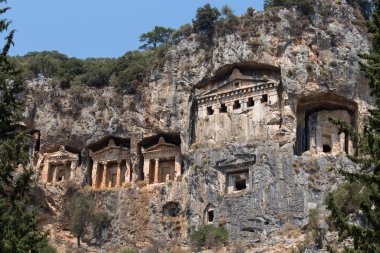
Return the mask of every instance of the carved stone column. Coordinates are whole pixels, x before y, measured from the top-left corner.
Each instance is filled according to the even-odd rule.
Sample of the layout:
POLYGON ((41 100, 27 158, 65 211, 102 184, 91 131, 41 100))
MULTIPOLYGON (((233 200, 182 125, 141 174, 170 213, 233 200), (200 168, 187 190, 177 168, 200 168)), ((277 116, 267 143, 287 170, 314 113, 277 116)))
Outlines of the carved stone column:
POLYGON ((103 172, 101 186, 102 189, 107 187, 107 162, 103 162, 103 172))
POLYGON ((125 182, 129 182, 127 183, 131 182, 131 165, 129 161, 128 160, 127 158, 126 161, 126 167, 125 178, 125 182))
POLYGON ((158 179, 159 175, 159 159, 157 158, 155 159, 155 163, 154 178, 154 183, 158 183, 159 177, 158 179))
POLYGON ((144 179, 148 184, 149 182, 149 175, 150 161, 151 160, 147 159, 144 158, 143 171, 144 175, 144 179))
POLYGON ((116 183, 115 187, 117 187, 115 188, 121 187, 121 162, 123 161, 119 160, 117 162, 116 183))
MULTIPOLYGON (((52 175, 52 182, 56 182, 57 180, 57 168, 55 168, 52 175)), ((51 166, 49 163, 49 170, 51 170, 51 166)))
POLYGON ((70 169, 70 178, 68 179, 73 180, 76 178, 77 160, 76 162, 75 160, 71 162, 70 169))
POLYGON ((174 179, 180 175, 181 175, 181 165, 182 161, 180 153, 179 155, 178 153, 175 157, 175 163, 174 172, 175 176, 174 174, 174 179))
POLYGON ((227 112, 233 112, 233 109, 234 101, 229 101, 225 102, 225 104, 226 108, 227 106, 227 112))
POLYGON ((44 165, 41 173, 40 180, 40 181, 47 182, 48 182, 49 170, 49 163, 46 159, 44 162, 44 165))
POLYGON ((95 160, 93 163, 92 173, 91 177, 92 175, 92 188, 97 188, 99 182, 97 182, 97 180, 99 176, 99 170, 98 161, 95 160))

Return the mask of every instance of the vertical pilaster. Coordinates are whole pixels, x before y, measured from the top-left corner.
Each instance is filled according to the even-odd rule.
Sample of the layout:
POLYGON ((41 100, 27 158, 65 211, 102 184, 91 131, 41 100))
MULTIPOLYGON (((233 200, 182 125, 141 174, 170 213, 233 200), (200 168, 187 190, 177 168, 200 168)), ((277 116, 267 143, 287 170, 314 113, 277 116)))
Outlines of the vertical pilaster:
POLYGON ((131 165, 129 159, 126 159, 126 167, 125 178, 125 182, 129 182, 127 183, 131 182, 131 165))
POLYGON ((97 188, 99 182, 97 182, 99 174, 99 170, 98 161, 95 160, 93 163, 92 174, 91 172, 92 176, 92 188, 97 188))
POLYGON ((155 167, 154 174, 155 172, 154 177, 154 183, 158 183, 159 177, 159 160, 157 157, 155 160, 155 167))
POLYGON ((48 161, 46 160, 45 159, 44 163, 40 178, 41 182, 42 181, 48 182, 49 170, 49 166, 50 168, 48 161))
POLYGON ((174 178, 175 180, 177 176, 181 175, 181 167, 182 159, 180 154, 177 154, 175 157, 174 172, 174 178))
POLYGON ((102 177, 101 188, 106 188, 107 186, 107 162, 103 162, 103 173, 102 177))
POLYGON ((70 168, 70 175, 69 180, 74 180, 76 177, 77 161, 73 160, 75 161, 71 161, 70 168))
POLYGON ((150 161, 149 159, 145 159, 144 157, 143 172, 144 176, 144 180, 148 183, 149 183, 149 173, 150 165, 150 161))
POLYGON ((121 162, 123 161, 119 160, 117 162, 116 183, 115 187, 117 187, 115 188, 121 187, 121 162))

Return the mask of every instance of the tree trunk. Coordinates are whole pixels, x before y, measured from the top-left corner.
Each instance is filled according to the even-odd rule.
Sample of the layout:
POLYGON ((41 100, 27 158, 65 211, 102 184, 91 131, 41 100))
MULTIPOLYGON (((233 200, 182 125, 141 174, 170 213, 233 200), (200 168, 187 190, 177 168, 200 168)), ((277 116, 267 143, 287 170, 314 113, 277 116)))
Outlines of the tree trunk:
POLYGON ((79 249, 80 247, 80 238, 81 237, 77 236, 77 243, 79 249))

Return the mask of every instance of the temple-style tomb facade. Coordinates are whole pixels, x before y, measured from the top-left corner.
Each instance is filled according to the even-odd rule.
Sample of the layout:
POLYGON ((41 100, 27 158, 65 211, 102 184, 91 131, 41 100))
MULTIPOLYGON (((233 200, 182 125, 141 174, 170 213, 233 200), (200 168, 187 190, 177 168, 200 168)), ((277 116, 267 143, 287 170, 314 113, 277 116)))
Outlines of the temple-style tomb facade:
POLYGON ((80 151, 70 147, 61 145, 44 153, 43 158, 43 167, 40 173, 39 181, 48 183, 52 183, 64 181, 73 180, 76 178, 76 170, 79 164, 80 160, 80 151))
POLYGON ((211 140, 216 142, 231 141, 239 141, 259 139, 264 139, 274 135, 278 129, 280 124, 279 109, 279 98, 282 96, 280 91, 280 73, 278 67, 262 64, 234 64, 223 67, 217 71, 214 77, 198 85, 199 93, 197 96, 198 106, 198 111, 196 129, 196 139, 201 142, 211 140))
POLYGON ((118 137, 111 136, 107 136, 96 143, 91 144, 87 147, 89 150, 89 154, 93 163, 91 174, 92 184, 92 188, 96 189, 111 188, 116 188, 121 187, 124 183, 131 182, 132 174, 130 156, 130 140, 118 137))
POLYGON ((182 160, 180 147, 174 144, 169 143, 165 142, 164 137, 160 137, 158 143, 148 148, 142 150, 144 161, 143 174, 144 172, 144 178, 148 184, 163 183, 171 180, 175 180, 181 173, 181 166, 182 160))

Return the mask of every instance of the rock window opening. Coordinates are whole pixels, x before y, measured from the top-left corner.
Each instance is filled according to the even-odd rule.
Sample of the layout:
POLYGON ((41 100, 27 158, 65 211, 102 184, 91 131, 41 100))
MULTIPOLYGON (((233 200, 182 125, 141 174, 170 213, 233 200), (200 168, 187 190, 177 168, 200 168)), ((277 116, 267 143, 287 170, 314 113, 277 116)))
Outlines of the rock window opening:
POLYGON ((220 109, 220 113, 227 113, 227 108, 225 104, 226 103, 222 103, 220 109))
POLYGON ((235 88, 237 88, 241 85, 240 84, 239 82, 235 82, 234 86, 235 84, 235 88))
POLYGON ((212 223, 214 220, 214 210, 208 210, 207 214, 207 218, 208 222, 212 223))
POLYGON ((180 211, 179 204, 180 203, 174 202, 169 202, 163 206, 163 215, 165 216, 172 217, 176 217, 178 216, 180 211))
POLYGON ((262 103, 267 103, 268 101, 268 95, 267 94, 263 94, 261 100, 262 103))
POLYGON ((246 178, 240 177, 242 176, 237 176, 235 180, 235 189, 236 191, 240 191, 246 189, 247 189, 246 178))
POLYGON ((251 97, 252 98, 248 98, 247 107, 253 107, 255 104, 253 98, 251 97))
POLYGON ((327 135, 323 135, 322 138, 323 142, 322 147, 322 151, 325 153, 330 153, 332 150, 332 140, 331 136, 327 135))
POLYGON ((326 153, 330 153, 332 149, 331 149, 330 145, 325 144, 324 146, 323 144, 323 152, 326 153))
POLYGON ((239 100, 235 100, 237 101, 234 101, 233 109, 236 110, 236 109, 240 109, 241 108, 241 104, 240 104, 239 100))
POLYGON ((208 108, 207 106, 207 115, 213 115, 214 113, 214 111, 210 105, 208 108))

